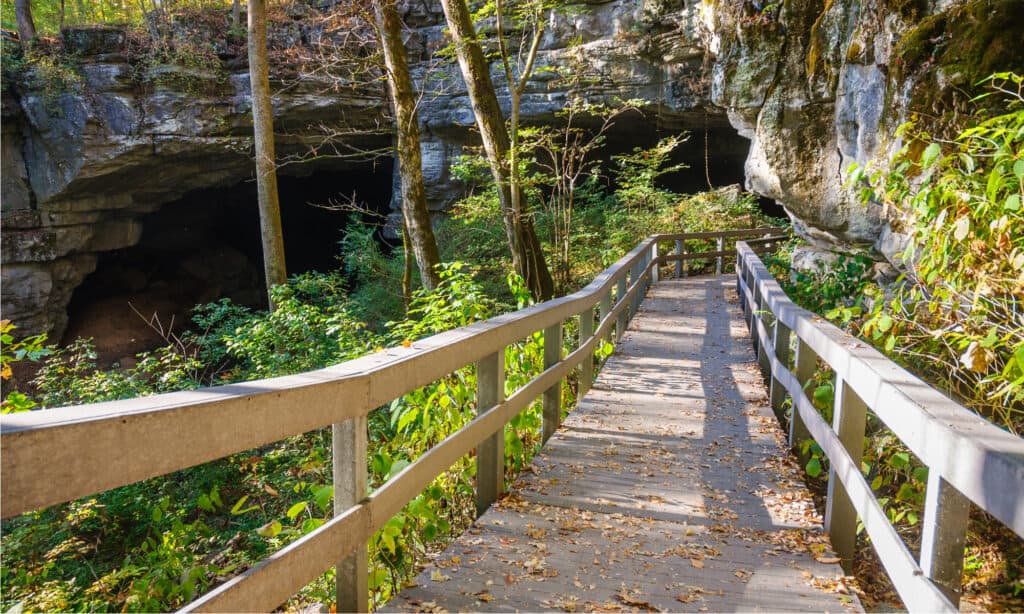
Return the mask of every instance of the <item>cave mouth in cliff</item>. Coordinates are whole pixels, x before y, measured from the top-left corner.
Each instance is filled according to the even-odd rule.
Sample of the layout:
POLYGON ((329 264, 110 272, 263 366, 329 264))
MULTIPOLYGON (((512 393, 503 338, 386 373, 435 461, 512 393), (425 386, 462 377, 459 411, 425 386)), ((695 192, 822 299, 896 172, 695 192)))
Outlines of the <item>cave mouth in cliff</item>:
MULTIPOLYGON (((255 180, 248 179, 229 187, 194 191, 142 218, 143 233, 138 245, 99 254, 96 270, 76 289, 68 309, 69 323, 64 339, 66 343, 78 337, 94 337, 102 360, 114 361, 163 344, 160 337, 144 320, 156 314, 161 325, 180 332, 187 326, 190 307, 225 297, 251 307, 266 307, 255 180)), ((362 214, 331 207, 352 202, 380 216, 388 215, 391 196, 393 163, 388 158, 353 170, 316 172, 304 177, 279 176, 278 186, 288 274, 330 270, 342 267, 339 243, 347 226, 362 214)))
MULTIPOLYGON (((632 152, 634 148, 652 148, 660 139, 685 132, 689 136, 672 154, 670 164, 684 163, 687 168, 658 178, 659 187, 683 194, 690 194, 731 185, 745 183, 745 163, 750 147, 750 141, 738 133, 729 122, 725 114, 720 112, 692 113, 666 117, 653 112, 643 114, 628 114, 621 117, 607 134, 606 145, 601 154, 607 160, 606 171, 612 171, 611 156, 632 152)), ((761 212, 774 217, 786 217, 783 208, 769 198, 757 197, 761 212)), ((615 187, 613 173, 607 172, 611 189, 615 187)))

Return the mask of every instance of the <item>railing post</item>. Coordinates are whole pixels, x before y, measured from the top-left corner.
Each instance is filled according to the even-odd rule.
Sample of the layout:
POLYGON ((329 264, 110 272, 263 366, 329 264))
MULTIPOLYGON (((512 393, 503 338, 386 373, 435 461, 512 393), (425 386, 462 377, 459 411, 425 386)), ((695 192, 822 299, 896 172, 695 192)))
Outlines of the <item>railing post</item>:
MULTIPOLYGON (((847 493, 833 467, 830 471, 826 506, 825 527, 829 534, 833 547, 841 559, 844 570, 849 572, 855 550, 857 519, 857 514, 847 493)), ((860 468, 863 455, 866 414, 867 406, 847 383, 836 376, 835 401, 833 429, 852 460, 855 467, 860 468)))
MULTIPOLYGON (((777 314, 775 318, 773 343, 775 352, 775 356, 787 370, 789 365, 790 345, 790 329, 780 321, 777 314)), ((782 406, 786 396, 786 390, 780 381, 773 374, 770 379, 770 398, 771 406, 776 416, 781 419, 782 415, 782 406)))
MULTIPOLYGON (((719 255, 716 259, 716 274, 721 275, 723 271, 723 256, 719 255)), ((716 251, 720 252, 724 251, 724 237, 720 236, 716 240, 716 251)))
POLYGON ((757 321, 761 319, 762 303, 761 291, 759 285, 751 279, 749 287, 751 288, 753 296, 753 302, 751 306, 751 310, 749 327, 754 351, 758 358, 759 363, 761 362, 760 349, 760 341, 756 325, 757 321))
MULTIPOLYGON (((802 389, 806 389, 807 383, 812 379, 817 368, 817 355, 798 335, 797 340, 797 348, 795 360, 795 375, 800 384, 802 389)), ((789 426, 789 444, 791 448, 795 449, 801 441, 812 438, 794 403, 793 412, 789 426)))
POLYGON ((942 478, 938 471, 930 470, 928 478, 922 530, 921 567, 927 577, 933 580, 954 605, 958 605, 961 594, 964 548, 970 509, 970 501, 942 478))
MULTIPOLYGON (((334 514, 338 516, 367 497, 367 418, 363 416, 332 425, 332 463, 334 487, 334 514)), ((366 544, 336 565, 336 611, 355 612, 368 612, 368 556, 366 544)))
POLYGON ((643 293, 643 284, 636 284, 641 279, 645 264, 643 263, 644 257, 634 265, 631 274, 630 286, 637 285, 636 291, 633 296, 630 302, 630 321, 637 314, 643 293))
MULTIPOLYGON (((586 352, 580 366, 579 380, 577 399, 581 399, 590 389, 592 385, 594 372, 594 351, 586 352)), ((578 341, 580 347, 587 343, 593 335, 594 325, 594 309, 592 307, 581 312, 580 317, 578 341)))
MULTIPOLYGON (((477 466, 476 509, 478 518, 497 500, 504 490, 504 426, 495 433, 478 444, 476 452, 477 466)), ((503 349, 482 359, 476 363, 477 375, 477 410, 478 414, 504 401, 505 354, 503 349)))
MULTIPOLYGON (((551 435, 556 431, 560 424, 561 402, 561 378, 550 388, 544 392, 542 406, 542 443, 547 442, 551 435)), ((562 357, 562 324, 558 323, 545 329, 544 334, 544 366, 545 370, 559 363, 562 357)))
MULTIPOLYGON (((599 322, 603 323, 605 319, 611 311, 612 302, 611 289, 609 289, 601 298, 599 310, 599 322)), ((610 329, 604 339, 605 340, 611 339, 611 330, 610 329)))
POLYGON ((659 280, 659 276, 658 251, 658 245, 656 241, 652 244, 650 255, 651 253, 649 266, 651 270, 650 284, 656 284, 659 280))
POLYGON ((624 298, 626 294, 628 285, 625 272, 623 272, 618 282, 617 291, 616 305, 622 304, 624 307, 619 312, 616 323, 615 339, 617 343, 623 336, 627 326, 629 318, 629 308, 627 303, 624 303, 624 298))
MULTIPOLYGON (((680 259, 676 261, 675 266, 675 270, 674 275, 676 279, 681 278, 683 261, 680 259)), ((675 256, 682 256, 683 242, 682 240, 675 240, 675 256)))

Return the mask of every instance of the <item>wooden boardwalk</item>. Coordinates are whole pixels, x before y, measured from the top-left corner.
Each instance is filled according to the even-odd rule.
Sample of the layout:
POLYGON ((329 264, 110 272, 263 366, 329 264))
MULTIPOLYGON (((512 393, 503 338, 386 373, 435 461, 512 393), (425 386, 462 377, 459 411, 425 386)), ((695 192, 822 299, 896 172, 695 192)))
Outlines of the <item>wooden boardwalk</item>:
POLYGON ((401 611, 646 611, 861 611, 857 598, 850 594, 780 430, 772 414, 733 289, 734 275, 664 281, 654 286, 620 344, 588 394, 505 497, 499 501, 386 608, 401 611))

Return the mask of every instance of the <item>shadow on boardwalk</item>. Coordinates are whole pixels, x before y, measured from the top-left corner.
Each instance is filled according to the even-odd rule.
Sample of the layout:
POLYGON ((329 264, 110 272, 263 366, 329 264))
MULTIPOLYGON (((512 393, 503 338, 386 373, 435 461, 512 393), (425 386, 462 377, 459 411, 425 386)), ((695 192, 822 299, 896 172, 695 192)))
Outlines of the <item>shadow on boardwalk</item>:
POLYGON ((388 610, 448 611, 607 611, 630 610, 700 611, 825 611, 860 610, 859 602, 847 593, 812 504, 770 409, 736 300, 731 275, 662 282, 654 287, 591 391, 504 498, 470 528, 388 606, 388 610))

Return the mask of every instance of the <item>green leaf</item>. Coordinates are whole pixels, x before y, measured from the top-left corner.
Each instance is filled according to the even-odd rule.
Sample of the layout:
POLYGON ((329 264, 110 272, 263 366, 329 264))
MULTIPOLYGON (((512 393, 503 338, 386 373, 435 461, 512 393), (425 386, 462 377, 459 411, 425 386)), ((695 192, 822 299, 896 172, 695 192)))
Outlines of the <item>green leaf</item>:
POLYGON ((905 452, 900 452, 893 455, 889 460, 890 466, 896 469, 900 469, 905 467, 909 465, 909 454, 905 452))
POLYGON ((202 494, 199 498, 197 504, 202 510, 213 513, 215 510, 213 504, 207 494, 202 494))
POLYGON ((1010 211, 1018 211, 1021 207, 1021 199, 1019 194, 1012 194, 1008 196, 1004 204, 1004 209, 1010 211))
POLYGON ((1013 168, 1013 172, 1018 181, 1024 181, 1024 159, 1019 159, 1014 162, 1013 168))
POLYGON ((257 506, 251 506, 242 510, 242 507, 247 500, 249 495, 243 495, 234 505, 229 512, 233 515, 238 515, 246 513, 260 508, 257 506))
POLYGON ((423 529, 423 536, 425 540, 430 541, 436 538, 438 532, 436 524, 427 524, 423 529))
POLYGON ((806 471, 808 475, 812 477, 816 477, 820 476, 823 470, 822 466, 818 458, 813 458, 806 464, 806 471))
POLYGON ((912 476, 915 480, 920 483, 926 484, 928 479, 928 467, 918 467, 914 469, 912 476))
POLYGON ((257 534, 263 537, 270 538, 276 537, 282 531, 282 526, 280 522, 275 520, 260 527, 256 530, 257 534))
POLYGON ((979 345, 984 348, 990 348, 994 346, 999 340, 998 333, 998 326, 993 326, 986 337, 980 341, 979 345))
POLYGON ((827 405, 831 403, 833 399, 833 387, 830 385, 822 385, 815 388, 813 395, 815 402, 821 405, 827 405))
POLYGON ((305 534, 309 533, 323 525, 325 523, 325 519, 319 518, 308 518, 303 521, 301 528, 301 532, 305 534))
POLYGON ((388 480, 395 476, 411 464, 408 460, 401 459, 394 462, 391 467, 389 472, 385 479, 388 480))
POLYGON ((871 483, 871 489, 877 491, 883 484, 883 479, 881 475, 874 477, 871 483))
POLYGON ((163 517, 163 510, 159 506, 155 506, 152 510, 151 515, 152 515, 152 519, 154 523, 158 523, 163 517))
POLYGON ((320 488, 314 493, 314 501, 317 506, 322 512, 326 512, 333 498, 334 491, 333 486, 328 485, 320 488))
POLYGON ((305 501, 301 501, 291 506, 286 513, 289 520, 294 521, 298 515, 302 513, 306 508, 309 503, 305 501))
POLYGON ((941 152, 941 146, 937 143, 931 143, 925 150, 922 155, 921 163, 922 167, 929 167, 937 159, 941 152))
POLYGON ((888 314, 884 314, 879 317, 878 323, 878 328, 883 332, 888 332, 892 328, 893 322, 892 318, 888 314))
POLYGON ((889 335, 885 343, 884 348, 887 353, 891 353, 894 349, 896 344, 896 337, 893 335, 889 335))

